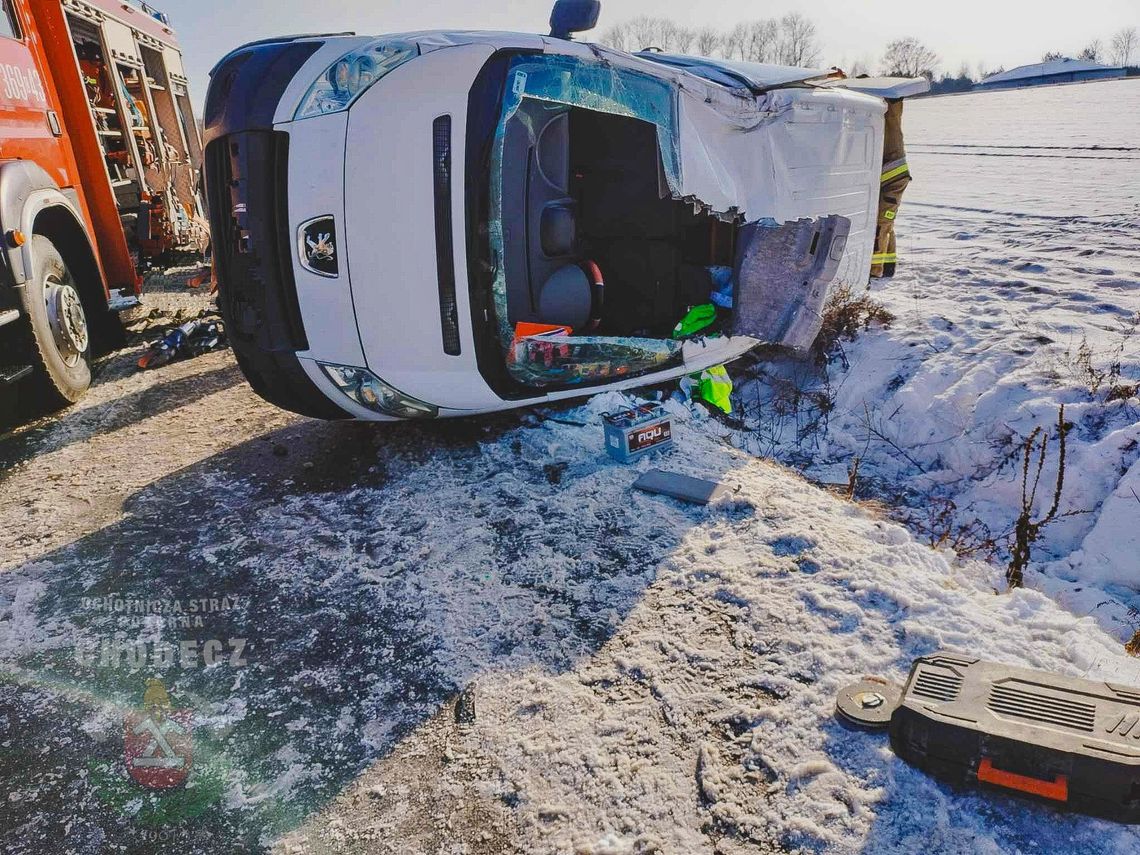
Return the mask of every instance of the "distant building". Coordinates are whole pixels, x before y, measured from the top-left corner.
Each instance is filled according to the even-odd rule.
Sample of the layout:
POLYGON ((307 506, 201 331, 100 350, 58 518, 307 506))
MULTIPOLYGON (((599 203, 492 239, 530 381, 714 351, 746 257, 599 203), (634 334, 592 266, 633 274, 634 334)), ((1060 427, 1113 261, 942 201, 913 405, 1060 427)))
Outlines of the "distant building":
POLYGON ((986 90, 1091 81, 1126 77, 1126 69, 1122 67, 1111 67, 1088 61, 1069 58, 1063 58, 1056 60, 1023 66, 991 75, 982 80, 975 88, 986 90))

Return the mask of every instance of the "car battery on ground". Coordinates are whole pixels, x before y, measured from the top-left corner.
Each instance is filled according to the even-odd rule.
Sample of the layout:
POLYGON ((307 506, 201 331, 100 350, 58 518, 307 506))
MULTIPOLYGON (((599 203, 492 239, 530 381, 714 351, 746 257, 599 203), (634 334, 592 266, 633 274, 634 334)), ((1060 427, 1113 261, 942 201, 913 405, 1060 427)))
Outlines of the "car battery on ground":
POLYGON ((655 451, 670 450, 673 446, 671 422, 661 404, 650 402, 631 409, 603 414, 606 450, 613 459, 623 463, 629 463, 655 451))
POLYGON ((941 653, 916 660, 890 722, 890 741, 895 754, 928 773, 954 784, 985 785, 1037 799, 1055 806, 1129 823, 1140 823, 1140 690, 986 662, 954 653, 941 653))

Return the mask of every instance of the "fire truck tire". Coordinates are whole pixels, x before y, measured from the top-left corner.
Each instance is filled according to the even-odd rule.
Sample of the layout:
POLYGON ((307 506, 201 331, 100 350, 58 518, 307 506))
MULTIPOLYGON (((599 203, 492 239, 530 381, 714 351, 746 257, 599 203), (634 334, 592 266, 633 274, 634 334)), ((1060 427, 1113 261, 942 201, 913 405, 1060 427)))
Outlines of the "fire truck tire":
POLYGON ((31 332, 30 356, 35 368, 34 383, 44 404, 55 409, 68 406, 78 401, 90 387, 92 379, 91 356, 91 333, 81 297, 80 286, 72 276, 59 252, 49 238, 34 234, 31 239, 34 271, 22 290, 22 304, 31 332))

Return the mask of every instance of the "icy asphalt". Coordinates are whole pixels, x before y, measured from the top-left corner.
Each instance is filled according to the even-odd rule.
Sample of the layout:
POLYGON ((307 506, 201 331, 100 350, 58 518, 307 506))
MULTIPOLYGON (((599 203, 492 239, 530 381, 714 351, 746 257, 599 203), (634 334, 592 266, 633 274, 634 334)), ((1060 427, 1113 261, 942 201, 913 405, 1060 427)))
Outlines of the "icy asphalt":
MULTIPOLYGON (((114 358, 79 409, 0 437, 0 841, 9 852, 517 852, 1132 852, 1140 849, 1136 830, 1000 797, 944 788, 893 757, 882 736, 846 730, 831 717, 836 690, 866 673, 902 680, 913 657, 945 648, 1074 675, 1140 686, 1140 661, 1125 655, 1119 637, 1033 589, 1005 595, 1001 568, 936 552, 893 523, 736 448, 720 426, 675 407, 677 452, 635 467, 616 466, 603 455, 599 414, 619 404, 613 395, 579 406, 466 423, 396 426, 329 425, 293 418, 258 401, 224 353, 141 374, 131 368, 137 349, 114 358), (187 788, 149 796, 125 779, 122 718, 138 707, 150 677, 162 679, 175 707, 194 710, 193 767, 187 788), (649 464, 741 486, 736 500, 704 510, 631 492, 630 485, 649 464)), ((1102 233, 1100 221, 1068 220, 1073 246, 1102 233)), ((962 239, 960 267, 976 268, 975 246, 962 239)), ((960 231, 976 235, 977 215, 964 211, 960 231)), ((1006 254, 1032 256, 1032 242, 1006 254)))

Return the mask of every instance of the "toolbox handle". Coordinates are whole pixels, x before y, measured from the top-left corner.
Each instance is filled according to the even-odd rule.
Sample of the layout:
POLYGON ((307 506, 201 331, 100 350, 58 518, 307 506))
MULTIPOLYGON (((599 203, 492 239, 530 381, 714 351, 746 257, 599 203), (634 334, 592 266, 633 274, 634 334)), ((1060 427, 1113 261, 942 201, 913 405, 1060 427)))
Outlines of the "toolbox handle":
POLYGON ((991 758, 983 756, 976 775, 979 781, 1062 802, 1068 802, 1068 777, 1059 773, 1053 781, 1047 781, 994 768, 991 758))

